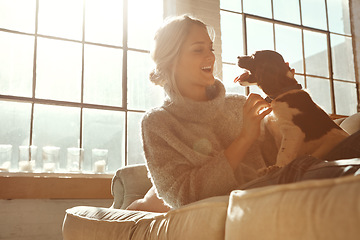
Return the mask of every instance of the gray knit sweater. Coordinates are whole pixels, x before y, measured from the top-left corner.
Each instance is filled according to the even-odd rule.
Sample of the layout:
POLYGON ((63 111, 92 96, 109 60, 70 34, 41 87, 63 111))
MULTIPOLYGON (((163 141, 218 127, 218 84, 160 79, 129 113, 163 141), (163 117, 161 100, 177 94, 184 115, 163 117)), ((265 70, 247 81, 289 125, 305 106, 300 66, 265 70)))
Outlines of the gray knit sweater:
POLYGON ((174 208, 209 197, 228 194, 242 184, 256 178, 256 170, 266 166, 260 151, 259 142, 255 143, 250 149, 235 173, 230 166, 224 154, 224 150, 239 136, 242 124, 242 110, 246 97, 239 95, 225 95, 225 90, 223 84, 217 80, 212 90, 213 99, 205 102, 198 102, 188 99, 184 99, 177 96, 170 96, 161 107, 153 109, 146 113, 142 121, 142 129, 143 145, 148 168, 153 182, 156 187, 159 196, 174 208))

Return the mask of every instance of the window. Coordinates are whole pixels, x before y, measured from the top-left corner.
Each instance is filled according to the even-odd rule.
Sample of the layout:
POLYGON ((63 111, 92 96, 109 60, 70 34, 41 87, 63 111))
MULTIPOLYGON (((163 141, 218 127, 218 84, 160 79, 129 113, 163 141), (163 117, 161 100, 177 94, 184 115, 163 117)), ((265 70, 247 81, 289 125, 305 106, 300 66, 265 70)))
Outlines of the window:
POLYGON ((161 88, 150 83, 148 76, 151 66, 149 51, 154 33, 163 20, 163 0, 157 0, 22 0, 0 0, 0 110, 2 114, 0 121, 0 145, 12 145, 10 170, 18 171, 19 146, 37 145, 37 152, 34 169, 42 172, 42 147, 47 146, 60 146, 59 157, 60 170, 65 171, 67 163, 67 148, 75 147, 84 149, 84 160, 82 170, 93 172, 92 149, 108 149, 108 172, 113 172, 124 165, 144 162, 139 125, 143 112, 150 108, 161 104, 164 94, 161 88))
POLYGON ((349 115, 356 113, 358 103, 357 88, 355 76, 354 60, 349 12, 349 0, 234 0, 220 0, 221 10, 223 77, 227 90, 247 94, 251 92, 263 93, 256 87, 245 88, 234 84, 230 81, 243 71, 237 66, 237 55, 252 55, 255 51, 266 49, 278 51, 296 72, 295 78, 308 90, 315 102, 330 114, 349 115))

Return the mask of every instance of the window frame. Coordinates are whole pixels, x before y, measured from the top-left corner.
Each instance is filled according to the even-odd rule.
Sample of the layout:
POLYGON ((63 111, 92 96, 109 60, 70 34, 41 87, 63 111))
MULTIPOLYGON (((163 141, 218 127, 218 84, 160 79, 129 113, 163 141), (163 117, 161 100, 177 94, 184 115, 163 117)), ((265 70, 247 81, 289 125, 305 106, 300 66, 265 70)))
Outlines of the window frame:
MULTIPOLYGON (((123 0, 122 19, 122 45, 118 46, 93 42, 89 41, 85 41, 85 26, 86 22, 85 17, 85 7, 86 1, 82 2, 83 6, 82 29, 82 40, 71 39, 41 34, 38 33, 39 19, 39 0, 35 0, 36 4, 35 11, 35 28, 34 33, 30 33, 23 31, 12 30, 4 28, 0 28, 0 32, 2 32, 30 36, 34 37, 34 44, 32 82, 31 96, 29 97, 12 95, 0 94, 0 101, 27 103, 31 104, 31 109, 29 133, 29 146, 33 145, 34 121, 34 109, 36 104, 55 106, 72 107, 78 108, 80 113, 79 134, 79 146, 77 147, 83 148, 83 134, 84 130, 83 126, 84 116, 84 109, 105 110, 120 112, 124 113, 124 122, 123 129, 125 137, 124 142, 121 146, 125 151, 119 156, 125 160, 121 163, 121 167, 129 165, 128 154, 129 145, 128 147, 128 129, 129 113, 145 113, 147 110, 130 109, 128 105, 128 53, 133 52, 149 54, 151 51, 142 49, 132 48, 128 46, 128 27, 129 23, 128 8, 128 0, 123 0), (57 40, 81 44, 82 51, 81 56, 81 98, 79 102, 48 99, 39 98, 35 95, 37 80, 36 72, 37 66, 38 38, 57 40), (86 45, 90 45, 118 49, 122 49, 122 67, 122 78, 121 82, 122 90, 122 102, 121 106, 115 106, 98 104, 86 103, 84 101, 84 65, 85 59, 84 55, 86 45)), ((112 174, 117 169, 107 172, 112 174)), ((162 17, 164 17, 164 13, 163 11, 162 17)))

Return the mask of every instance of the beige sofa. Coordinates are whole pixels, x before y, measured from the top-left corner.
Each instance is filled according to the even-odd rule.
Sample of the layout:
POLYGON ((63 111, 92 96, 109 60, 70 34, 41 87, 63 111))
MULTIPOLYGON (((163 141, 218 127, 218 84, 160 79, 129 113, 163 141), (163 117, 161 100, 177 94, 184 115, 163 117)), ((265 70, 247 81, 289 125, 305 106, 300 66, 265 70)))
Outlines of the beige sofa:
MULTIPOLYGON (((145 165, 135 165, 119 169, 113 178, 112 185, 112 193, 114 197, 114 202, 111 208, 84 207, 75 207, 67 210, 63 226, 63 240, 84 240, 95 239, 99 240, 128 239, 134 240, 141 239, 204 239, 208 240, 223 239, 229 240, 236 239, 272 239, 277 240, 300 239, 313 240, 324 239, 328 240, 337 239, 360 239, 360 176, 350 176, 333 179, 311 180, 295 183, 264 187, 244 191, 238 190, 234 191, 228 196, 213 197, 184 206, 165 213, 158 213, 123 210, 133 201, 143 197, 151 185, 145 165)), ((343 120, 337 120, 346 130, 352 133, 360 129, 360 113, 343 120)))

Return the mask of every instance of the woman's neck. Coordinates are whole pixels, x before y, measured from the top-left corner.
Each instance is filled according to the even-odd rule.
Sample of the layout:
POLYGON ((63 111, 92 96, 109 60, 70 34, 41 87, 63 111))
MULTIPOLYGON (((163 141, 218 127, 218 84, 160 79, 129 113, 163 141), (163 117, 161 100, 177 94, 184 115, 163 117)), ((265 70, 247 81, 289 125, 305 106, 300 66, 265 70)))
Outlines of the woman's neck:
POLYGON ((186 91, 180 89, 180 94, 181 92, 182 96, 190 99, 196 101, 207 101, 208 99, 206 92, 206 87, 192 87, 190 90, 186 91))

